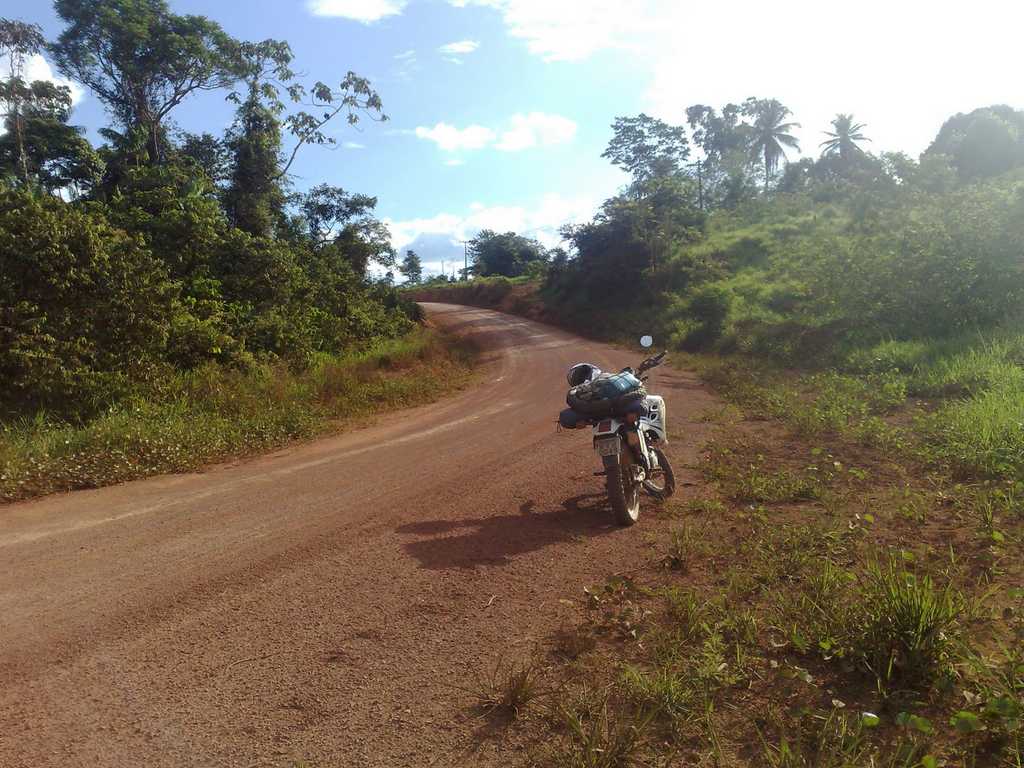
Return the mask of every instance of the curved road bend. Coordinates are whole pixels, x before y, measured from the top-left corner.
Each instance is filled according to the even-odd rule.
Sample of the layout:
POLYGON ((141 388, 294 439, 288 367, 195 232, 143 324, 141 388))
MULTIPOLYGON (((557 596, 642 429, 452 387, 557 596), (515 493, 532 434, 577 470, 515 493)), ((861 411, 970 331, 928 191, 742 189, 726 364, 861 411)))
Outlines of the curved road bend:
MULTIPOLYGON (((469 708, 473 675, 503 657, 527 654, 556 630, 566 608, 557 601, 619 570, 636 568, 648 555, 649 533, 659 524, 651 515, 627 531, 611 526, 587 432, 555 434, 554 418, 564 398, 564 371, 570 363, 587 359, 610 369, 635 362, 632 355, 531 321, 476 308, 427 304, 434 322, 476 339, 486 350, 486 375, 480 386, 439 403, 387 416, 362 429, 201 473, 163 477, 0 507, 0 766, 11 766, 295 766, 503 765, 510 761, 500 741, 482 737, 469 708)), ((690 435, 672 446, 676 462, 692 460, 709 396, 690 376, 661 368, 651 386, 666 396, 674 435, 690 435)))

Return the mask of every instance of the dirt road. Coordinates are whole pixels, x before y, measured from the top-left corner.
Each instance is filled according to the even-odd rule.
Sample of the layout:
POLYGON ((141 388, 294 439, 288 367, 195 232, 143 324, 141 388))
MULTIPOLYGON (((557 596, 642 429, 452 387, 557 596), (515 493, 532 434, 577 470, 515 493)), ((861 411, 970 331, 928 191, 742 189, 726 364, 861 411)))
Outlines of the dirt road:
MULTIPOLYGON (((469 710, 473 674, 501 656, 526 655, 556 629, 565 607, 557 600, 644 560, 650 527, 612 527, 587 433, 556 433, 553 419, 562 403, 566 365, 584 358, 610 368, 635 362, 634 356, 528 321, 480 309, 427 304, 434 322, 475 338, 487 349, 484 383, 452 399, 378 420, 368 428, 198 474, 163 477, 0 508, 0 766, 311 766, 498 765, 517 761, 500 742, 484 735, 469 710)), ((699 415, 712 401, 691 376, 666 370, 654 373, 652 388, 666 396, 676 442, 672 454, 677 463, 691 460, 699 443, 699 415)))

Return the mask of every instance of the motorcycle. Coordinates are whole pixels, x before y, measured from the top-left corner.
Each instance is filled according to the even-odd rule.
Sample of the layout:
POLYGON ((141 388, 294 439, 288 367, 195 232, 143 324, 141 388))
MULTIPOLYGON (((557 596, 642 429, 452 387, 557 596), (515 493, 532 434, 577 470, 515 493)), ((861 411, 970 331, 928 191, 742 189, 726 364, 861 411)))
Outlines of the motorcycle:
MULTIPOLYGON (((609 500, 617 523, 623 526, 631 526, 638 520, 641 490, 656 499, 666 499, 674 494, 675 480, 671 465, 661 446, 668 444, 666 407, 662 396, 647 394, 642 401, 642 407, 630 409, 621 415, 581 419, 576 428, 592 427, 594 448, 603 463, 603 471, 595 474, 604 476, 609 500)), ((620 373, 632 374, 643 383, 649 378, 643 375, 666 361, 666 351, 642 361, 636 369, 626 368, 620 373)), ((648 349, 653 343, 651 336, 641 338, 641 345, 648 349)))

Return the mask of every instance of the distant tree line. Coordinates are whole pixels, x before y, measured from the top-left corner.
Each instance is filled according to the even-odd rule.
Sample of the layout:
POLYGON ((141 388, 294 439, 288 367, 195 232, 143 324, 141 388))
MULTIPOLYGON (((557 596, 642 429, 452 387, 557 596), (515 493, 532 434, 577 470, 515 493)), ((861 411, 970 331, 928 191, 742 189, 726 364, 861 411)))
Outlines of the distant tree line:
POLYGON ((820 157, 786 163, 787 152, 798 148, 790 111, 776 99, 753 98, 719 109, 697 104, 685 110, 687 126, 672 125, 645 115, 616 119, 605 157, 631 174, 631 184, 604 204, 592 222, 562 228, 572 256, 566 264, 548 267, 544 292, 547 300, 586 326, 616 325, 635 314, 639 331, 654 328, 689 349, 726 344, 771 351, 792 363, 830 343, 834 355, 845 347, 890 338, 940 337, 969 328, 987 328, 1016 316, 1024 290, 1024 113, 1003 105, 951 116, 918 161, 902 153, 870 153, 867 126, 848 114, 838 114, 822 137, 820 157))
POLYGON ((592 221, 561 228, 568 250, 547 251, 515 233, 483 233, 471 243, 475 275, 544 275, 542 296, 567 320, 594 332, 623 333, 623 323, 636 322, 629 332, 653 330, 687 348, 730 345, 767 351, 792 363, 831 344, 830 353, 885 338, 940 337, 969 328, 988 328, 1017 315, 1024 295, 1024 113, 1001 104, 950 117, 919 159, 893 152, 871 153, 868 127, 850 114, 838 114, 823 133, 819 156, 788 162, 789 153, 799 148, 791 111, 776 99, 753 98, 719 108, 696 104, 684 110, 685 124, 674 125, 644 114, 616 118, 604 157, 630 175, 630 182, 616 195, 605 201, 592 221))

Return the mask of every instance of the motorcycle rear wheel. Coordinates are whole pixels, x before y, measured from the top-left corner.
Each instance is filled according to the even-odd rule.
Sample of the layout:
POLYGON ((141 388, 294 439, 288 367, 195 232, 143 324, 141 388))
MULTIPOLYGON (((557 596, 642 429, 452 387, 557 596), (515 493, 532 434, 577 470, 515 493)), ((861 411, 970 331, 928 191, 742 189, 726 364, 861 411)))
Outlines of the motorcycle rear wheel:
POLYGON ((633 462, 628 449, 622 451, 619 457, 611 456, 603 457, 606 479, 606 488, 616 523, 621 526, 631 526, 637 522, 639 515, 639 503, 641 483, 637 482, 633 479, 632 467, 633 462))

